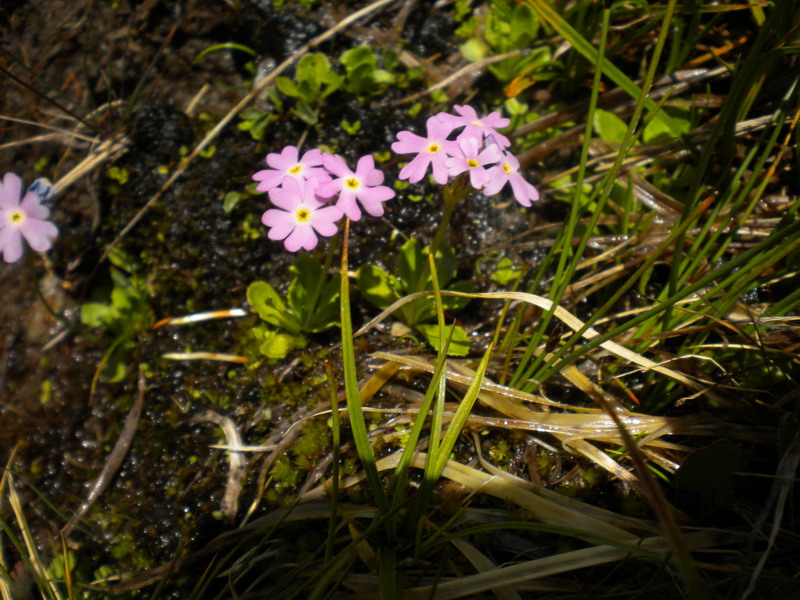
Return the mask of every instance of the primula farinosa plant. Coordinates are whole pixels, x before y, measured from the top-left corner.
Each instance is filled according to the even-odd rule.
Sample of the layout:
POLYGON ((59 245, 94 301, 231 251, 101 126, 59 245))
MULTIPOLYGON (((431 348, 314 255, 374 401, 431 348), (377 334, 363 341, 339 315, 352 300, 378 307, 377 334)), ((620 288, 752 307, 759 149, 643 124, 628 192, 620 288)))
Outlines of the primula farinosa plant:
MULTIPOLYGON (((265 160, 270 168, 258 172, 253 176, 259 191, 267 192, 274 206, 263 213, 262 222, 269 228, 268 238, 282 242, 289 252, 315 249, 320 237, 331 237, 337 233, 339 221, 345 216, 354 221, 361 220, 362 209, 372 216, 382 216, 384 203, 395 196, 394 190, 382 185, 385 176, 375 166, 372 156, 361 156, 354 172, 342 157, 312 149, 301 155, 295 146, 287 146, 279 153, 269 153, 265 160)), ((283 358, 289 351, 307 344, 303 332, 318 332, 337 324, 339 285, 337 280, 327 275, 333 253, 329 252, 324 265, 312 257, 300 255, 290 269, 290 283, 286 302, 266 281, 256 281, 248 287, 248 302, 265 322, 289 334, 261 327, 258 331, 261 353, 272 358, 283 358)))
MULTIPOLYGON (((457 261, 452 249, 442 241, 456 203, 471 193, 497 194, 508 184, 515 199, 526 208, 539 198, 538 191, 519 173, 520 163, 509 151, 510 140, 498 130, 510 123, 497 112, 481 118, 471 106, 454 106, 456 114, 440 113, 428 119, 425 138, 410 131, 400 131, 392 148, 395 153, 416 155, 400 171, 399 178, 414 183, 421 181, 430 169, 434 182, 443 186, 444 206, 443 215, 432 244, 424 250, 416 240, 410 239, 402 247, 396 276, 374 265, 363 265, 358 271, 358 284, 363 296, 383 310, 404 295, 433 289, 433 282, 426 256, 433 253, 441 287, 445 288, 455 275, 457 261)), ((330 237, 337 233, 339 221, 346 216, 352 221, 359 221, 363 211, 376 218, 384 214, 383 203, 395 197, 394 191, 383 184, 385 175, 375 167, 372 155, 362 156, 353 171, 341 156, 312 149, 301 155, 295 146, 287 146, 279 153, 269 153, 266 158, 268 168, 253 175, 258 191, 267 192, 274 207, 264 212, 262 219, 270 239, 283 242, 288 251, 314 250, 321 236, 330 237)), ((312 301, 311 305, 290 301, 287 306, 266 282, 255 282, 248 293, 251 303, 264 320, 291 333, 304 345, 297 333, 317 331, 332 325, 331 304, 322 290, 332 291, 332 282, 325 280, 330 253, 324 268, 314 259, 298 261, 293 267, 291 296, 298 296, 302 287, 303 302, 312 301), (313 316, 317 308, 324 317, 313 316), (314 276, 303 276, 306 270, 314 276)), ((434 347, 439 347, 439 327, 430 323, 437 318, 432 298, 419 298, 402 306, 398 312, 399 318, 422 333, 434 347)), ((283 356, 290 348, 285 339, 278 343, 274 331, 265 334, 262 352, 269 356, 283 356)), ((469 342, 463 329, 456 327, 446 333, 452 337, 450 353, 466 354, 469 342)), ((450 311, 456 310, 468 303, 465 298, 449 296, 443 299, 443 309, 450 311)), ((471 291, 470 285, 456 282, 447 289, 463 292, 471 291)))
POLYGON ((16 262, 23 254, 23 238, 34 251, 41 252, 49 250, 52 246, 52 242, 59 234, 57 227, 48 220, 50 212, 46 205, 51 201, 54 195, 53 187, 47 179, 39 178, 22 195, 22 180, 15 173, 6 173, 0 185, 0 250, 6 263, 16 262))

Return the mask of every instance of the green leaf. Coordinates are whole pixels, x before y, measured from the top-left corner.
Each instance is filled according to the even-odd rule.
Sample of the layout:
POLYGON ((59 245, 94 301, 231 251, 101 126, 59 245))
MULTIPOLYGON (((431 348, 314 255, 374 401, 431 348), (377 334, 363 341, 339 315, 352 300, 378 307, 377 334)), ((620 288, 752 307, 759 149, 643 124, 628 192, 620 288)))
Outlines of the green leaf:
POLYGON ((133 255, 123 250, 118 246, 113 246, 108 255, 109 260, 112 264, 129 273, 133 273, 139 269, 141 265, 133 255))
POLYGON ((627 125, 622 119, 612 112, 597 108, 594 114, 593 126, 599 137, 605 141, 616 144, 622 144, 627 130, 627 125))
MULTIPOLYGON (((471 300, 469 297, 457 296, 442 296, 442 303, 444 310, 451 312, 459 310, 465 307, 471 300)), ((455 291, 459 292, 470 293, 474 291, 474 287, 471 283, 459 281, 448 287, 448 291, 455 291)))
POLYGON ((308 343, 304 336, 296 334, 288 334, 272 331, 267 331, 264 335, 264 340, 259 349, 262 354, 271 358, 281 359, 286 357, 291 351, 305 347, 308 343))
POLYGON ((297 318, 292 314, 288 312, 284 303, 273 287, 263 281, 257 281, 249 285, 247 292, 247 298, 250 305, 259 315, 264 321, 293 333, 299 333, 301 328, 297 318))
POLYGON ((417 285, 422 274, 425 264, 425 259, 421 245, 415 238, 410 238, 405 242, 401 248, 398 263, 398 274, 406 290, 411 293, 424 289, 425 281, 421 282, 422 287, 418 290, 417 285))
POLYGON ((319 331, 335 324, 338 311, 339 286, 337 280, 324 276, 322 263, 314 258, 306 254, 300 254, 289 269, 291 280, 287 296, 287 300, 290 309, 297 317, 304 330, 309 331, 319 331), (317 286, 322 286, 318 292, 317 286))
MULTIPOLYGON (((688 117, 688 111, 680 111, 673 109, 660 108, 658 112, 664 112, 668 113, 672 121, 677 127, 676 132, 669 129, 663 121, 656 118, 649 122, 642 133, 642 141, 646 143, 657 141, 669 141, 677 134, 685 134, 691 131, 692 125, 688 117)), ((659 117, 657 112, 656 117, 659 117)))
POLYGON ((81 305, 80 314, 81 323, 90 327, 103 328, 108 327, 113 321, 116 316, 116 313, 109 304, 98 302, 88 302, 81 305))
POLYGON ((376 265, 363 265, 358 269, 356 278, 358 287, 361 295, 374 305, 381 309, 384 309, 401 297, 402 293, 400 286, 396 278, 377 266, 376 265))
POLYGON ((310 125, 316 124, 318 120, 318 114, 303 100, 297 102, 292 112, 304 121, 310 125))
MULTIPOLYGON (((452 247, 446 242, 442 242, 435 257, 435 263, 440 286, 443 290, 455 276, 458 268, 458 260, 452 247)), ((426 257, 429 249, 426 246, 426 257)), ((426 290, 431 287, 426 284, 426 290)))
POLYGON ((508 257, 504 257, 498 262, 497 267, 492 277, 493 280, 500 285, 504 286, 517 280, 521 274, 521 269, 513 264, 511 260, 508 257))
POLYGON ((240 192, 236 191, 232 191, 225 195, 223 205, 223 209, 226 214, 231 212, 239 202, 244 195, 240 192))
POLYGON ((536 38, 539 26, 538 19, 533 11, 529 6, 522 4, 517 4, 514 9, 510 22, 510 37, 513 48, 521 48, 527 46, 530 42, 536 38))
POLYGON ((468 40, 459 46, 459 50, 463 57, 470 62, 477 62, 484 59, 491 49, 481 40, 473 37, 468 40))
POLYGON ((318 299, 316 309, 309 323, 308 331, 315 332, 321 331, 330 327, 339 325, 338 317, 339 313, 339 284, 338 279, 332 278, 327 281, 322 290, 318 299))
POLYGON ((291 79, 284 77, 278 77, 276 80, 276 86, 284 95, 297 98, 301 97, 301 94, 296 85, 291 79))
POLYGON ((322 264, 316 259, 307 254, 300 254, 289 268, 290 280, 287 296, 287 302, 291 311, 302 321, 307 313, 314 308, 309 305, 316 287, 319 283, 322 272, 322 264))
POLYGON ((340 61, 345 67, 349 71, 364 65, 371 67, 374 71, 377 65, 377 59, 370 46, 363 45, 344 52, 340 57, 340 61))
POLYGON ((356 120, 355 122, 351 123, 345 119, 343 119, 340 124, 343 130, 350 135, 355 135, 360 130, 361 126, 361 120, 356 120))
MULTIPOLYGON (((444 333, 445 339, 450 336, 452 330, 452 336, 448 350, 448 355, 455 356, 466 356, 469 351, 469 341, 465 330, 461 326, 447 325, 444 333)), ((440 334, 439 326, 435 324, 420 324, 415 327, 426 337, 429 344, 438 351, 440 342, 439 332, 440 334)))

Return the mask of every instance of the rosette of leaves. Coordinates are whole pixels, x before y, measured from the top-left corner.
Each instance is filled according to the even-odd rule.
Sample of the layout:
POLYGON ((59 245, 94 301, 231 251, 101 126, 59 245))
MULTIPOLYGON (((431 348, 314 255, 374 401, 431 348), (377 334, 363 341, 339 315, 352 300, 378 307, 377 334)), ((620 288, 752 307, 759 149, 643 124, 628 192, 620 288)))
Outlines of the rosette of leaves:
POLYGON ((101 362, 100 371, 103 377, 110 382, 121 381, 125 377, 132 350, 136 347, 135 339, 137 335, 150 329, 154 317, 149 302, 152 291, 151 286, 143 276, 138 273, 140 266, 134 258, 116 247, 109 255, 109 260, 115 266, 110 269, 110 285, 106 284, 100 286, 93 291, 91 301, 81 305, 80 320, 84 325, 105 330, 111 333, 114 337, 101 362))
MULTIPOLYGON (((397 275, 391 274, 376 265, 362 265, 357 272, 357 285, 363 297, 382 310, 410 293, 433 290, 433 282, 428 265, 429 246, 424 248, 416 239, 410 238, 401 248, 397 265, 397 275)), ((394 314, 401 322, 423 334, 428 342, 438 351, 441 341, 433 295, 413 300, 402 305, 394 314)), ((472 286, 464 282, 451 283, 457 273, 457 259, 450 245, 442 244, 434 259, 439 286, 443 290, 465 292, 472 292, 472 286)), ((464 357, 469 351, 469 341, 463 327, 448 324, 445 328, 445 336, 452 336, 447 354, 464 357)), ((461 309, 469 302, 469 298, 453 296, 442 296, 443 310, 448 313, 461 309)))
POLYGON ((272 286, 263 281, 256 281, 248 287, 247 298, 252 309, 268 324, 280 330, 273 330, 268 327, 260 328, 261 345, 260 352, 269 358, 283 358, 291 351, 305 347, 308 341, 304 333, 317 333, 338 324, 339 304, 339 282, 337 278, 331 278, 327 276, 325 267, 317 260, 306 254, 300 254, 289 269, 290 282, 285 301, 272 286))
POLYGON ((298 61, 294 80, 284 77, 276 78, 276 84, 281 93, 297 100, 292 112, 311 126, 318 122, 318 107, 326 97, 341 87, 344 78, 334 71, 327 57, 321 53, 308 53, 298 61))

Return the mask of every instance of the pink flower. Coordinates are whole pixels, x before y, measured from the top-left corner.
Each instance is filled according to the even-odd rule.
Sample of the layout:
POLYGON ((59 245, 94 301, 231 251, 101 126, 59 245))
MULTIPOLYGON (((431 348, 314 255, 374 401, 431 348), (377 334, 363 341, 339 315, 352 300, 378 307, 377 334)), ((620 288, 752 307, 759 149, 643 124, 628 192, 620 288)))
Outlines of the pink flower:
POLYGON ((446 139, 454 128, 452 123, 434 116, 428 119, 426 125, 428 137, 424 138, 409 131, 402 131, 397 133, 397 141, 390 146, 396 154, 403 154, 418 153, 400 172, 399 179, 406 179, 411 183, 416 183, 424 177, 429 165, 432 166, 433 177, 438 184, 443 185, 447 183, 448 177, 446 162, 448 155, 454 152, 455 143, 446 139))
POLYGON ((472 137, 487 138, 493 137, 497 145, 507 149, 511 144, 510 139, 496 131, 497 128, 504 128, 510 124, 510 120, 502 117, 500 112, 496 111, 483 118, 479 118, 474 108, 468 105, 455 105, 454 110, 460 115, 458 116, 447 113, 439 113, 439 117, 450 123, 455 128, 463 125, 464 129, 457 139, 472 137))
POLYGON ((336 206, 353 221, 360 220, 361 212, 358 203, 362 205, 366 212, 375 217, 381 216, 384 212, 382 204, 395 196, 395 192, 389 187, 380 185, 384 179, 384 174, 374 166, 374 161, 371 155, 362 156, 358 161, 356 171, 352 171, 341 156, 335 155, 323 154, 323 166, 337 178, 325 183, 321 183, 317 189, 317 193, 320 197, 329 198, 339 194, 336 206))
POLYGON ((487 195, 492 195, 498 192, 504 187, 506 183, 510 183, 515 199, 522 205, 526 207, 530 207, 532 202, 539 200, 539 194, 533 185, 526 181, 519 172, 520 163, 514 155, 509 153, 504 153, 498 165, 492 167, 487 170, 487 183, 482 191, 487 195))
POLYGON ((259 171, 253 175, 253 179, 260 182, 256 189, 262 192, 266 192, 279 186, 286 177, 292 178, 299 183, 311 178, 315 178, 322 182, 330 180, 330 176, 322 166, 322 152, 318 149, 313 149, 306 152, 302 157, 298 159, 299 151, 295 146, 287 146, 279 153, 271 153, 266 156, 266 164, 273 168, 259 171))
POLYGON ((500 151, 496 145, 492 144, 480 151, 481 137, 463 137, 458 138, 457 152, 447 160, 447 165, 449 176, 454 177, 464 172, 469 171, 470 183, 475 190, 482 189, 488 182, 488 175, 484 165, 500 161, 501 155, 500 151))
POLYGON ((22 180, 15 173, 6 173, 0 186, 0 251, 7 263, 16 262, 21 256, 23 251, 22 242, 23 237, 34 251, 43 252, 51 248, 52 242, 58 235, 58 230, 54 224, 47 220, 50 212, 41 202, 46 193, 41 196, 33 186, 22 198, 22 180))
POLYGON ((282 186, 271 189, 268 196, 279 209, 268 209, 262 216, 262 223, 269 228, 268 237, 273 240, 283 240, 287 251, 295 252, 302 248, 309 251, 316 247, 318 240, 317 234, 327 237, 333 236, 338 230, 336 223, 342 216, 342 210, 333 206, 325 206, 316 198, 315 191, 319 181, 315 179, 299 182, 294 178, 286 177, 282 186))

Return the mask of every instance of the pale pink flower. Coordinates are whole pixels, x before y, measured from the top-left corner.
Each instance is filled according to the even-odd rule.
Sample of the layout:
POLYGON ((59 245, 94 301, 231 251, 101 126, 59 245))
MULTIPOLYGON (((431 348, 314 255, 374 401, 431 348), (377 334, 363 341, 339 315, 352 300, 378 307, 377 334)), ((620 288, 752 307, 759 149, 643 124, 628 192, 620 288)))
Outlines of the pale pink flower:
POLYGON ((480 118, 474 108, 468 105, 456 105, 452 108, 457 112, 458 116, 447 113, 441 113, 437 116, 449 123, 455 128, 463 126, 465 130, 458 136, 459 140, 463 138, 476 137, 489 139, 493 137, 497 145, 507 149, 511 144, 510 140, 504 135, 499 133, 496 129, 506 127, 510 124, 510 120, 501 116, 500 111, 494 111, 484 118, 480 118))
POLYGON ((266 156, 266 164, 272 168, 256 172, 252 177, 256 181, 260 182, 256 189, 262 192, 266 192, 279 186, 285 178, 289 177, 300 183, 311 178, 315 178, 321 182, 330 181, 330 176, 322 166, 322 153, 318 148, 307 151, 300 159, 298 149, 294 146, 287 146, 279 153, 271 153, 266 156))
POLYGON ((315 248, 318 242, 317 234, 327 237, 335 235, 338 230, 337 222, 342 218, 342 211, 334 206, 326 206, 317 199, 315 192, 318 182, 314 179, 299 182, 293 178, 289 177, 284 179, 282 186, 269 190, 269 197, 278 208, 269 209, 262 215, 262 223, 269 228, 268 237, 273 240, 284 240, 285 248, 292 253, 302 248, 309 250, 315 248))
POLYGON ((450 153, 454 152, 455 143, 446 139, 455 127, 450 123, 435 116, 428 119, 426 123, 427 133, 427 138, 415 134, 409 131, 401 131, 397 133, 397 141, 390 146, 396 154, 418 154, 409 163, 402 168, 398 178, 407 180, 411 183, 416 183, 424 177, 429 165, 431 165, 434 179, 440 185, 446 184, 448 180, 446 161, 450 153))
POLYGON ((43 252, 51 248, 52 242, 58 235, 58 228, 47 219, 50 213, 49 209, 41 204, 43 198, 33 186, 22 197, 22 181, 15 173, 6 173, 0 186, 0 249, 6 262, 11 263, 16 262, 21 256, 23 252, 22 240, 23 236, 34 251, 43 252))
POLYGON ((356 171, 352 171, 341 156, 335 155, 323 154, 323 166, 337 178, 322 184, 317 188, 317 194, 323 198, 330 198, 338 194, 336 205, 347 216, 353 221, 359 220, 361 216, 359 204, 372 216, 377 217, 383 215, 384 211, 382 204, 395 196, 395 192, 390 188, 382 185, 384 178, 384 174, 374 166, 374 161, 371 155, 362 156, 358 161, 356 171))
POLYGON ((469 172, 470 183, 475 190, 481 189, 487 184, 488 180, 486 165, 498 162, 501 156, 500 151, 496 145, 492 144, 480 150, 481 138, 476 136, 458 138, 457 152, 447 160, 447 165, 449 176, 454 177, 464 172, 469 172))
POLYGON ((523 206, 530 207, 532 202, 539 200, 539 194, 533 185, 526 181, 519 172, 520 163, 512 153, 503 153, 499 163, 487 170, 487 182, 483 190, 485 195, 493 195, 500 191, 506 183, 510 183, 514 197, 523 206))

